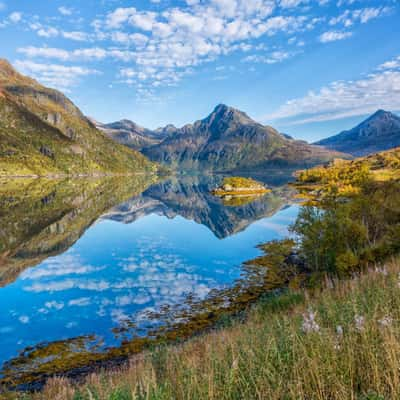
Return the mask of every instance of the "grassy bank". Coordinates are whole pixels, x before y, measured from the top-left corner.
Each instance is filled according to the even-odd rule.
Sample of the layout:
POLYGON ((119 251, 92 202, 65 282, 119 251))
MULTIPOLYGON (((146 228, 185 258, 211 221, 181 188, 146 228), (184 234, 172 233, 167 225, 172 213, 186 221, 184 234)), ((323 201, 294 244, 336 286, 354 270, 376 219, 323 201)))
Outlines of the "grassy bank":
POLYGON ((217 399, 391 399, 400 398, 400 279, 400 259, 394 259, 383 266, 370 270, 343 281, 328 281, 319 292, 289 291, 275 298, 264 299, 250 310, 245 320, 228 320, 223 327, 181 345, 157 348, 132 360, 129 367, 90 376, 84 384, 76 386, 63 379, 50 380, 42 393, 24 398, 41 399, 217 399))

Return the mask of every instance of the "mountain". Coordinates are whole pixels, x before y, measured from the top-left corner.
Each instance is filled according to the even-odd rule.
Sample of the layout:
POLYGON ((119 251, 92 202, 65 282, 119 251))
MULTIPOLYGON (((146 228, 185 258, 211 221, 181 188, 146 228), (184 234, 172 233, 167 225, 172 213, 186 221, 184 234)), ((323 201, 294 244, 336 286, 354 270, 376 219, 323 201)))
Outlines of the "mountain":
POLYGON ((144 148, 141 152, 154 161, 162 163, 173 168, 194 169, 202 169, 222 171, 245 170, 278 166, 291 166, 295 165, 306 166, 327 161, 344 155, 317 146, 313 146, 301 141, 297 141, 281 134, 272 127, 262 125, 254 121, 245 113, 222 104, 217 106, 207 118, 174 130, 170 127, 168 136, 159 144, 144 148))
POLYGON ((134 149, 139 150, 154 145, 159 144, 168 133, 170 126, 153 131, 142 127, 129 120, 123 120, 107 124, 104 124, 94 121, 97 128, 107 134, 108 137, 119 143, 134 149))
POLYGON ((400 146, 400 117, 390 112, 379 110, 353 129, 339 133, 339 134, 320 141, 314 144, 334 150, 348 153, 357 156, 362 156, 393 148, 400 146))
POLYGON ((93 174, 139 172, 155 170, 155 166, 142 155, 109 139, 105 134, 97 129, 68 98, 58 91, 42 86, 36 81, 20 74, 5 60, 0 59, 0 175, 9 175, 14 176, 29 175, 93 174))

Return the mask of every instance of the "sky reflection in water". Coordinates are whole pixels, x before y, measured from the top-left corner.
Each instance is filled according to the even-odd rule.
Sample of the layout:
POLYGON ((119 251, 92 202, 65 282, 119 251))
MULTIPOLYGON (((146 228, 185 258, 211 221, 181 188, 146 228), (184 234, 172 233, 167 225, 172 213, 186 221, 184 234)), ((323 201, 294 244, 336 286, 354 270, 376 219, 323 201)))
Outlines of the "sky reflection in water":
POLYGON ((297 215, 298 207, 292 206, 280 211, 270 218, 263 218, 254 222, 244 230, 220 240, 207 227, 179 216, 172 219, 162 215, 150 214, 138 219, 134 223, 125 224, 107 219, 100 219, 70 248, 65 253, 47 259, 40 264, 21 273, 16 281, 0 289, 0 302, 2 306, 0 317, 0 364, 14 356, 25 347, 45 341, 60 340, 93 333, 102 338, 107 346, 119 344, 111 329, 123 325, 126 320, 133 320, 144 332, 149 323, 144 315, 146 311, 156 309, 162 305, 181 303, 190 292, 203 299, 211 289, 228 285, 240 276, 242 262, 257 255, 259 251, 254 247, 259 243, 285 236, 289 225, 297 215))

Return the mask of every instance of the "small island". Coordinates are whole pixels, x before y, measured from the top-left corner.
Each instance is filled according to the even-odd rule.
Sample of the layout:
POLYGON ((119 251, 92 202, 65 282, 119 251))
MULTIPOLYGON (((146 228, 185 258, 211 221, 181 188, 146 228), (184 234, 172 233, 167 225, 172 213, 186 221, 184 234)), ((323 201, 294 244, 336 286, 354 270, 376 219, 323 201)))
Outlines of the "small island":
POLYGON ((250 178, 238 177, 226 177, 220 186, 212 191, 212 194, 222 197, 229 196, 251 196, 265 194, 271 191, 261 183, 255 180, 250 178))

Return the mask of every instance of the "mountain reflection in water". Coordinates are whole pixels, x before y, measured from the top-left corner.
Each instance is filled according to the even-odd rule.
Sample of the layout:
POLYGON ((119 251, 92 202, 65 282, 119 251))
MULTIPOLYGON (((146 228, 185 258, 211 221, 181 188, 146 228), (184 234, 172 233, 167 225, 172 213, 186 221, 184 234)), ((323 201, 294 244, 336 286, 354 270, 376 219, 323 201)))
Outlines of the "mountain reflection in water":
MULTIPOLYGON (((257 244, 285 236, 289 225, 297 215, 297 206, 292 206, 291 191, 287 186, 272 187, 271 193, 236 206, 227 206, 220 200, 209 193, 220 181, 221 177, 185 176, 154 183, 146 177, 67 180, 63 181, 40 180, 3 183, 0 190, 0 300, 4 311, 0 316, 0 360, 3 378, 13 379, 32 372, 34 359, 36 377, 41 374, 37 358, 50 362, 55 357, 70 357, 71 348, 81 355, 91 347, 97 352, 120 345, 133 337, 145 337, 150 330, 158 327, 158 321, 148 317, 166 307, 182 303, 189 297, 205 299, 211 290, 227 287, 241 276, 243 262, 258 255, 257 244)), ((285 179, 282 174, 277 177, 270 174, 271 182, 283 183, 285 179)), ((83 362, 78 356, 75 363, 81 366, 83 362)))

